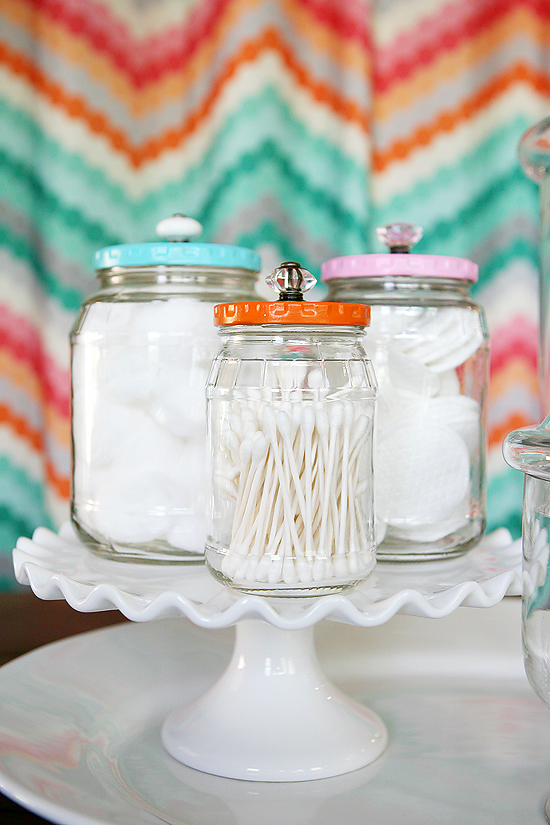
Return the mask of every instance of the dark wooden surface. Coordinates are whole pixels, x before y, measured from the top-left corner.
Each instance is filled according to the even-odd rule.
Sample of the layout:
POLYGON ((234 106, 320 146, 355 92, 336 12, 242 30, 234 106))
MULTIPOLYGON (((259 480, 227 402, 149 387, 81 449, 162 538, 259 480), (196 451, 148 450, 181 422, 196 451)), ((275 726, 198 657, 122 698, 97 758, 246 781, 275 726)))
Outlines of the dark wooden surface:
MULTIPOLYGON (((0 665, 39 646, 79 633, 125 621, 121 614, 116 611, 111 611, 89 614, 79 613, 70 607, 63 601, 43 601, 34 596, 30 591, 0 594, 0 665)), ((46 821, 23 808, 0 793, 0 825, 43 825, 46 821)))

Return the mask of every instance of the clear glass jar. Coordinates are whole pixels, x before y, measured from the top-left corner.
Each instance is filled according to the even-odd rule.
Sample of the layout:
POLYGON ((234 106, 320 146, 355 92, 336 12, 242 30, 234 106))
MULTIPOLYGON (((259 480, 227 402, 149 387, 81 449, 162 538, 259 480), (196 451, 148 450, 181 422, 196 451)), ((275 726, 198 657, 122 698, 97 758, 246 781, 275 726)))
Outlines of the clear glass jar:
MULTIPOLYGON (((375 566, 372 460, 373 423, 376 389, 372 367, 363 348, 364 328, 368 323, 368 306, 306 303, 285 298, 275 303, 223 304, 215 309, 222 340, 207 385, 207 413, 212 466, 212 481, 206 553, 207 565, 217 579, 242 591, 272 595, 319 595, 349 588, 366 577, 375 566)), ((291 261, 275 271, 272 285, 287 283, 289 277, 313 278, 291 261)))
POLYGON ((95 262, 101 288, 84 303, 70 335, 71 346, 73 471, 70 515, 79 535, 90 549, 111 559, 146 562, 204 561, 206 493, 206 380, 219 342, 212 323, 214 305, 221 300, 236 300, 254 297, 254 283, 261 264, 258 254, 244 248, 183 241, 200 231, 200 224, 182 216, 174 216, 160 223, 156 232, 174 240, 105 248, 96 253, 95 262))
POLYGON ((322 279, 328 286, 328 301, 362 301, 371 306, 371 324, 364 346, 373 363, 379 388, 375 432, 375 505, 378 560, 388 561, 417 561, 450 557, 464 553, 482 538, 486 522, 485 464, 486 458, 486 399, 488 379, 488 335, 483 312, 470 296, 471 285, 477 278, 477 266, 467 259, 411 254, 407 251, 421 236, 422 230, 405 223, 381 228, 379 235, 388 245, 393 254, 347 256, 327 261, 322 267, 322 279))
POLYGON ((509 465, 524 472, 523 519, 522 538, 523 558, 522 634, 525 670, 532 688, 546 704, 550 705, 550 457, 550 415, 540 426, 513 431, 506 437, 503 447, 504 458, 509 465))

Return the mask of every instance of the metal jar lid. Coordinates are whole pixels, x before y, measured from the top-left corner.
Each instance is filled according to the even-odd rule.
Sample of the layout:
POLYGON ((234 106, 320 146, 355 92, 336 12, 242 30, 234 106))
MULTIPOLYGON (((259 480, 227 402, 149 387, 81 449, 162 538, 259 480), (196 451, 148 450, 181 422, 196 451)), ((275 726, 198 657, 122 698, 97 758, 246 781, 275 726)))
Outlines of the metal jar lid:
POLYGON ((176 214, 159 222, 156 227, 156 234, 165 241, 134 244, 123 244, 106 247, 97 251, 94 256, 94 267, 97 272, 117 268, 129 268, 159 266, 198 266, 216 269, 225 268, 248 270, 252 272, 259 272, 261 268, 261 257, 253 250, 238 246, 218 244, 199 243, 194 240, 202 233, 202 226, 198 221, 183 215, 176 214))
POLYGON ((265 301, 256 301, 220 304, 214 307, 214 324, 221 327, 240 325, 330 325, 367 327, 370 323, 370 307, 363 304, 328 302, 309 302, 303 300, 303 293, 314 286, 316 282, 315 277, 297 262, 290 261, 283 263, 269 274, 265 281, 279 294, 279 299, 273 302, 265 301))
POLYGON ((461 279, 476 282, 478 278, 478 266, 468 259, 448 256, 413 254, 410 251, 421 238, 423 233, 420 227, 406 223, 394 223, 378 228, 376 232, 378 239, 387 245, 391 253, 351 255, 334 258, 327 261, 321 266, 321 280, 325 282, 339 278, 345 278, 397 276, 413 276, 431 278, 461 279))

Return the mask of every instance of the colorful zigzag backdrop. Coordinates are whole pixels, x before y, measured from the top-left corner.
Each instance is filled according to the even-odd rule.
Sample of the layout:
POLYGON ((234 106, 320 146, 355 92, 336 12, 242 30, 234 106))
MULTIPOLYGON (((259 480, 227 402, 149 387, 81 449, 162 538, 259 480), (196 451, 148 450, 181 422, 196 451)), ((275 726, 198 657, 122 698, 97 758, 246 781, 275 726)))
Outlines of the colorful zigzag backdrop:
POLYGON ((501 460, 502 437, 516 426, 540 421, 537 391, 538 191, 518 167, 517 144, 524 130, 550 113, 550 2, 546 0, 345 0, 14 0, 3 0, 0 14, 0 586, 14 587, 10 553, 16 539, 40 524, 55 527, 68 516, 70 449, 68 333, 82 299, 94 290, 92 255, 103 244, 152 240, 156 221, 178 210, 194 216, 204 224, 203 240, 248 245, 262 253, 266 270, 281 259, 299 259, 318 275, 320 262, 337 254, 378 251, 374 228, 393 219, 420 223, 426 232, 417 252, 465 256, 480 264, 480 281, 474 296, 486 309, 492 341, 489 423, 489 528, 505 525, 519 536, 522 477, 501 460))

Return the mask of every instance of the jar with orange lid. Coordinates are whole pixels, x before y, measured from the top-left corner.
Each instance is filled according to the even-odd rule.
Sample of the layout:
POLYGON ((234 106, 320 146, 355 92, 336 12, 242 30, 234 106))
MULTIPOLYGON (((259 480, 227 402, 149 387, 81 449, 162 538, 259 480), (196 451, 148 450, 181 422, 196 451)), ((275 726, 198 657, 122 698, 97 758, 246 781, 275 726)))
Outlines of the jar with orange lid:
POLYGON ((302 294, 315 283, 314 277, 295 262, 285 262, 266 279, 279 294, 279 301, 222 304, 215 307, 215 319, 222 341, 207 382, 207 413, 211 488, 207 520, 206 562, 214 577, 241 591, 270 595, 318 595, 346 589, 366 578, 375 565, 372 451, 376 380, 362 341, 371 314, 368 305, 305 302, 302 294))

